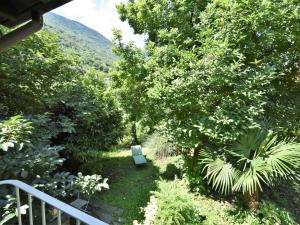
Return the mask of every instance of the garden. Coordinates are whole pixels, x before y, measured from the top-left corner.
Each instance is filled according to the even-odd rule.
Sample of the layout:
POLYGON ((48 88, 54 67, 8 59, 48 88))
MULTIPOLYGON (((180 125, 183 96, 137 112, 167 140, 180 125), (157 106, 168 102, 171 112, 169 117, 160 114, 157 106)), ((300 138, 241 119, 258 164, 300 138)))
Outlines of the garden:
MULTIPOLYGON (((300 0, 233 1, 229 0, 200 1, 192 0, 134 0, 116 5, 122 21, 127 21, 135 33, 147 35, 144 49, 138 47, 132 42, 124 42, 121 30, 115 29, 113 52, 119 57, 106 73, 86 64, 87 58, 83 59, 62 47, 57 35, 45 30, 38 32, 0 55, 0 180, 11 179, 21 180, 52 196, 69 203, 80 196, 89 201, 86 211, 92 215, 113 224, 156 225, 238 224, 249 225, 293 225, 300 224, 300 19, 300 0), (134 166, 130 148, 134 145, 140 145, 148 163, 142 166, 134 166)), ((16 224, 16 200, 10 188, 0 188, 0 224, 16 224)), ((56 215, 51 208, 47 208, 49 223, 56 215)), ((8 32, 6 28, 0 27, 0 34, 8 32)), ((41 220, 36 212, 35 217, 37 221, 41 220)), ((25 205, 24 217, 28 216, 25 205)))

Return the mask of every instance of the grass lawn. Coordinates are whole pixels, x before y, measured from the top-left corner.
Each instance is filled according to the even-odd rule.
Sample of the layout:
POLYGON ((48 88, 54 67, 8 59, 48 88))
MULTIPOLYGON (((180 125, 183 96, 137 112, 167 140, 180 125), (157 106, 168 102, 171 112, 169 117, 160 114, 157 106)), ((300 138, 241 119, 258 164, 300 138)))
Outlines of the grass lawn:
MULTIPOLYGON (((143 148, 143 152, 148 161, 148 165, 141 167, 136 167, 131 156, 131 151, 128 149, 121 149, 103 153, 101 156, 101 164, 102 170, 101 174, 109 179, 110 189, 101 192, 95 197, 103 202, 112 206, 117 207, 123 210, 122 218, 125 220, 121 224, 132 225, 133 220, 143 220, 144 213, 142 209, 147 206, 150 198, 151 192, 157 190, 157 181, 163 178, 166 180, 165 173, 176 161, 178 157, 169 157, 162 160, 154 159, 151 149, 143 148)), ((220 221, 218 218, 225 216, 224 221, 227 221, 226 224, 230 224, 231 217, 227 211, 231 211, 235 207, 228 203, 216 200, 212 198, 204 196, 198 196, 196 195, 199 202, 201 210, 205 215, 207 214, 210 221, 220 221)), ((271 195, 267 191, 262 195, 263 199, 268 199, 289 210, 299 223, 300 220, 298 214, 299 210, 299 196, 294 190, 289 194, 282 190, 277 191, 271 195), (286 198, 282 198, 283 193, 285 193, 286 198), (286 199, 288 201, 281 202, 286 199)))
POLYGON ((125 219, 124 224, 132 224, 132 221, 136 219, 139 220, 143 218, 143 214, 141 210, 143 208, 147 205, 150 197, 150 192, 156 190, 156 183, 155 181, 159 179, 160 175, 164 173, 168 164, 173 162, 177 159, 173 156, 163 160, 154 160, 149 149, 143 148, 143 152, 148 161, 147 165, 140 167, 136 167, 131 156, 131 151, 128 149, 119 150, 108 152, 103 155, 102 166, 102 175, 110 180, 108 181, 111 189, 101 192, 97 197, 106 203, 124 210, 122 217, 125 219))

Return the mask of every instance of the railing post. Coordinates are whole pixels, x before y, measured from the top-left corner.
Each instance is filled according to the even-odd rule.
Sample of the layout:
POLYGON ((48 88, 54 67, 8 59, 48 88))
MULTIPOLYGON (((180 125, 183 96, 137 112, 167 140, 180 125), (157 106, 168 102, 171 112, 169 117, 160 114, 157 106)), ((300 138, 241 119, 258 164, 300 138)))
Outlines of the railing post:
POLYGON ((43 201, 41 201, 41 205, 42 217, 42 225, 46 225, 46 221, 45 206, 45 202, 43 201))
POLYGON ((17 187, 15 188, 16 192, 17 208, 18 220, 18 224, 21 225, 22 225, 21 210, 20 195, 19 188, 17 187))
POLYGON ((60 225, 61 225, 61 210, 58 210, 57 224, 60 225))
POLYGON ((30 194, 28 194, 28 198, 29 210, 29 225, 33 225, 33 219, 32 204, 32 195, 30 194))

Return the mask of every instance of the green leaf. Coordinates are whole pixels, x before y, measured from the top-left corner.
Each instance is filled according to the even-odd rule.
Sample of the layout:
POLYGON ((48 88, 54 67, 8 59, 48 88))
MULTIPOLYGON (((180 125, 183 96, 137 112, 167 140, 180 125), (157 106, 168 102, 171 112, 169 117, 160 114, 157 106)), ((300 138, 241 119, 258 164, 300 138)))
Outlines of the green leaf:
POLYGON ((1 149, 6 152, 7 152, 9 147, 13 148, 14 147, 14 143, 10 142, 7 142, 0 144, 1 149))

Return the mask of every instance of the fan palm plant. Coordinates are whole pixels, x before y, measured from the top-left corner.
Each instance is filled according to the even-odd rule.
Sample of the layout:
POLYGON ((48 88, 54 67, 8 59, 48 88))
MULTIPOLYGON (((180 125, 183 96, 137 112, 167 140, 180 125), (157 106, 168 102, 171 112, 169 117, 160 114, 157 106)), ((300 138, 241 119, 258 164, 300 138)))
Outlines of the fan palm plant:
POLYGON ((284 179, 288 180, 299 179, 298 172, 300 167, 300 143, 295 143, 293 139, 287 139, 279 141, 277 136, 269 131, 257 129, 253 129, 243 136, 227 150, 225 150, 225 154, 221 157, 220 156, 214 157, 210 152, 203 152, 200 163, 204 165, 205 177, 212 186, 212 188, 224 194, 228 194, 234 192, 242 192, 245 198, 246 206, 252 210, 257 210, 259 193, 263 190, 263 185, 273 186, 278 179, 284 179))

